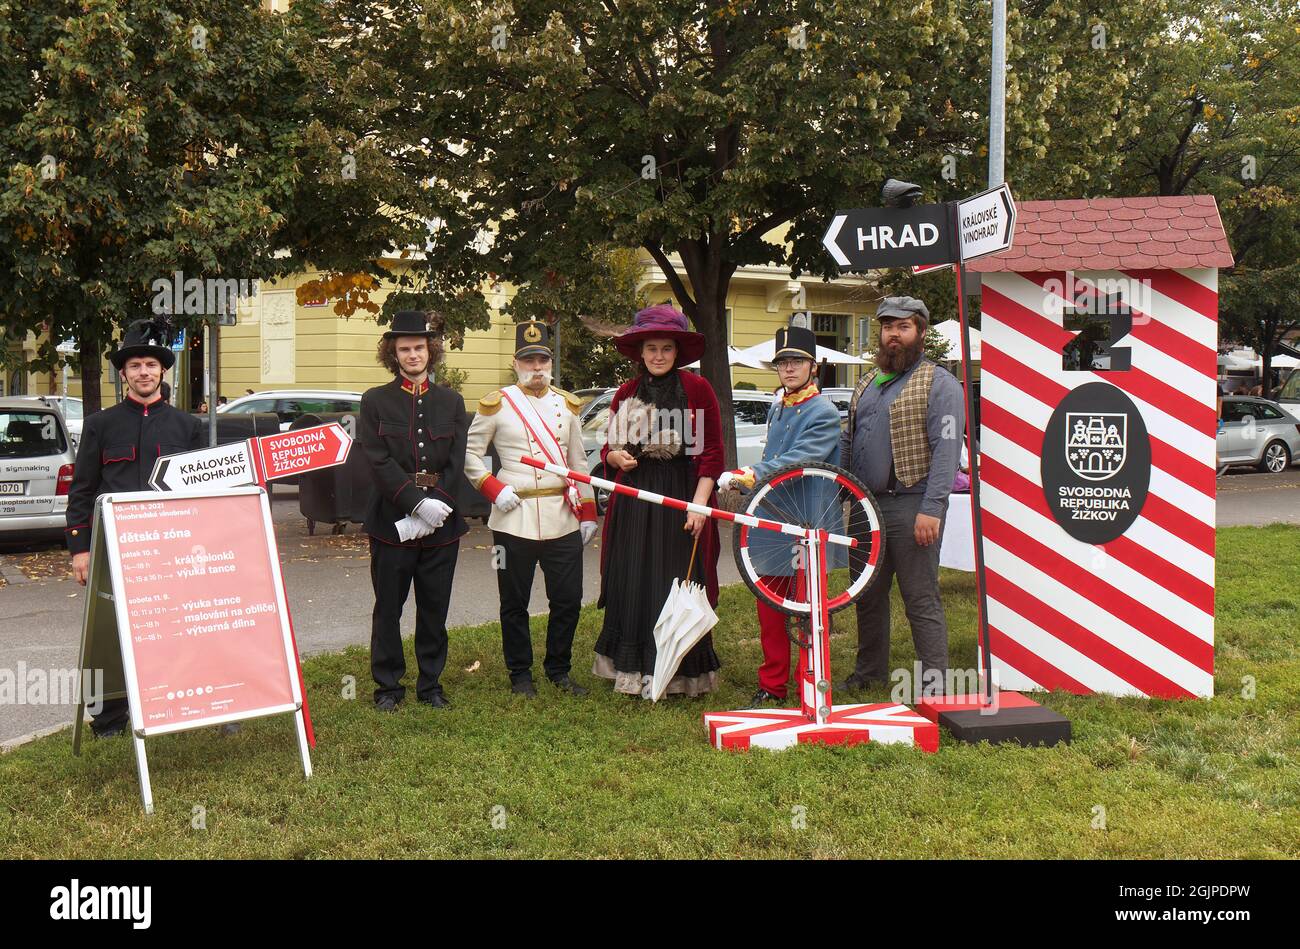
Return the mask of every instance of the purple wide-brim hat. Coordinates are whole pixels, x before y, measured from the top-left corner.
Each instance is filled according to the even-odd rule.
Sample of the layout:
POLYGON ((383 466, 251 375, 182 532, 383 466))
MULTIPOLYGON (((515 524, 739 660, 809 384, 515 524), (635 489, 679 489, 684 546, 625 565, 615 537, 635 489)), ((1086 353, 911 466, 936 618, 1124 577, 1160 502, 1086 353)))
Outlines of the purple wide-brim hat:
POLYGON ((674 366, 678 367, 692 363, 701 358, 705 348, 705 338, 702 334, 689 330, 686 316, 670 304, 660 304, 640 310, 636 314, 633 326, 627 331, 613 339, 618 351, 634 362, 641 362, 641 344, 648 339, 668 338, 677 342, 679 351, 674 366))

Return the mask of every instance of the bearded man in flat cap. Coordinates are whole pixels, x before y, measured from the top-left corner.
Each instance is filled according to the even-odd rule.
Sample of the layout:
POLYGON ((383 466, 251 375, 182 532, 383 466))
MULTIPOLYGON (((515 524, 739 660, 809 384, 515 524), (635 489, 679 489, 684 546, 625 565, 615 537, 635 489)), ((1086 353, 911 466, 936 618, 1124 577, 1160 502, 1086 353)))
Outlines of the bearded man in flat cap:
POLYGON ((912 695, 942 695, 948 664, 948 632, 938 584, 939 551, 943 524, 958 465, 965 424, 965 405, 962 386, 952 374, 924 356, 924 338, 930 321, 927 307, 919 299, 903 296, 882 299, 876 315, 880 327, 875 368, 863 377, 853 395, 841 444, 841 466, 851 470, 874 495, 881 510, 886 540, 878 578, 857 603, 858 648, 854 672, 838 687, 850 691, 890 680, 890 589, 897 578, 922 672, 922 682, 913 684, 912 695))

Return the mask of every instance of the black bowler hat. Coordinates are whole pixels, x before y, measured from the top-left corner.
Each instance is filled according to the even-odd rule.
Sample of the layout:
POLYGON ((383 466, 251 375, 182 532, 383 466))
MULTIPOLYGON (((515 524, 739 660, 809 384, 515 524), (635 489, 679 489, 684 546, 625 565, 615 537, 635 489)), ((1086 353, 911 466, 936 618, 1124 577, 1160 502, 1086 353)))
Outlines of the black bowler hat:
POLYGON ((519 358, 531 355, 543 355, 553 358, 553 353, 550 347, 549 335, 549 329, 545 323, 538 321, 529 321, 516 324, 516 350, 513 358, 519 358))
POLYGON ((142 319, 129 324, 124 333, 118 349, 108 357, 117 370, 122 370, 127 360, 134 357, 151 357, 157 359, 164 370, 171 368, 175 360, 166 328, 156 320, 142 319))
POLYGON ((778 328, 775 337, 775 347, 772 362, 785 358, 804 358, 816 361, 816 337, 811 328, 796 326, 778 328))
POLYGON ((386 340, 402 336, 417 336, 436 337, 441 335, 440 330, 431 329, 429 323, 430 314, 424 311, 405 310, 395 313, 389 328, 383 335, 386 340))

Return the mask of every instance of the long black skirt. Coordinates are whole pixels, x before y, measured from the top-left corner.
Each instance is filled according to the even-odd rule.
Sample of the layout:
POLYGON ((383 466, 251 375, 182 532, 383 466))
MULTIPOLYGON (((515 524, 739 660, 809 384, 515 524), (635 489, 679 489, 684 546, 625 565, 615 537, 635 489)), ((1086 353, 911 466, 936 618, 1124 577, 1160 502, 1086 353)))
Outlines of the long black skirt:
MULTIPOLYGON (((610 510, 610 526, 604 541, 607 548, 599 605, 605 609, 603 629, 595 645, 594 675, 614 680, 614 690, 630 694, 641 693, 654 670, 657 652, 653 631, 674 579, 685 579, 695 538, 685 529, 686 513, 666 507, 616 495, 610 510)), ((667 461, 641 458, 636 469, 624 475, 621 483, 672 497, 689 499, 694 493, 688 458, 681 457, 667 461)), ((668 688, 668 694, 700 695, 717 689, 717 671, 721 666, 709 633, 687 653, 668 688)), ((704 575, 701 552, 697 550, 692 579, 703 585, 704 575)))

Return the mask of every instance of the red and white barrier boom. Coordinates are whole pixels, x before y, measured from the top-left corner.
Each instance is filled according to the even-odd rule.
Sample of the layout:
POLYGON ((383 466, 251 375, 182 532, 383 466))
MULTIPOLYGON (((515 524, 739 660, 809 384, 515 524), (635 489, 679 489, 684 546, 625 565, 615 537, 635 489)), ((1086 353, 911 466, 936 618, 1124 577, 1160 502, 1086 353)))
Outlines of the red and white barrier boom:
POLYGON ((801 646, 799 673, 800 709, 752 709, 703 715, 714 747, 742 750, 752 746, 779 749, 806 742, 849 743, 869 741, 904 742, 937 751, 937 726, 900 704, 832 706, 827 573, 827 544, 856 548, 859 541, 851 536, 725 511, 613 482, 528 457, 520 457, 521 463, 576 481, 587 483, 613 493, 715 519, 799 537, 806 554, 800 561, 798 583, 809 595, 811 628, 807 647, 801 646))

